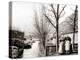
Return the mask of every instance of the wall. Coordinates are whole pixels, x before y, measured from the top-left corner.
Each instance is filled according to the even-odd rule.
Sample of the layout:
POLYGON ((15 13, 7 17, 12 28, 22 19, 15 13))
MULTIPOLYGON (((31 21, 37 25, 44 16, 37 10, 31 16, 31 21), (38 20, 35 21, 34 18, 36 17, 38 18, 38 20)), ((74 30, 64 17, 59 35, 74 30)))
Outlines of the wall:
MULTIPOLYGON (((66 34, 63 36, 67 36, 71 37, 71 44, 73 41, 73 33, 69 33, 71 34, 66 34)), ((75 39, 74 43, 78 43, 78 33, 79 32, 75 33, 75 39)))

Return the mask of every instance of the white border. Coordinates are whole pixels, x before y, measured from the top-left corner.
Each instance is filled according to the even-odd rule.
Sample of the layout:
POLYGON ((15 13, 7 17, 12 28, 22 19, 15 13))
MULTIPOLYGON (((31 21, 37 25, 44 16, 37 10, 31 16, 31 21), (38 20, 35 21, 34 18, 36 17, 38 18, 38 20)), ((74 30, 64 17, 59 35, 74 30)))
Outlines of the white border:
MULTIPOLYGON (((8 30, 9 28, 8 27, 9 27, 9 4, 8 3, 9 3, 9 1, 11 1, 11 0, 0 0, 0 60, 13 60, 8 58, 8 30)), ((71 60, 75 60, 76 59, 76 60, 79 60, 80 57, 79 56, 80 56, 80 52, 79 52, 79 55, 70 55, 70 56, 53 56, 53 57, 32 58, 30 59, 29 57, 28 60, 32 60, 33 59, 33 60, 36 60, 39 59, 39 60, 42 59, 42 60, 64 60, 65 59, 65 60, 71 59, 71 60)), ((55 3, 56 4, 56 3, 59 3, 59 4, 75 4, 76 5, 76 4, 79 5, 80 2, 80 0, 26 0, 26 2, 41 2, 41 3, 55 3)), ((79 34, 78 34, 78 41, 79 41, 79 45, 80 45, 80 40, 79 40, 80 38, 79 35, 80 35, 80 32, 79 32, 79 34)), ((12 0, 12 1, 25 1, 25 0, 12 0)), ((78 23, 78 26, 80 26, 80 19, 78 23)), ((78 6, 78 8, 79 10, 78 11, 80 11, 80 7, 78 6)), ((78 16, 80 17, 79 15, 80 15, 80 12, 78 16)), ((80 28, 79 28, 79 31, 80 31, 80 28)), ((80 50, 80 48, 79 49, 80 50)), ((79 18, 78 19, 79 19, 79 18)))

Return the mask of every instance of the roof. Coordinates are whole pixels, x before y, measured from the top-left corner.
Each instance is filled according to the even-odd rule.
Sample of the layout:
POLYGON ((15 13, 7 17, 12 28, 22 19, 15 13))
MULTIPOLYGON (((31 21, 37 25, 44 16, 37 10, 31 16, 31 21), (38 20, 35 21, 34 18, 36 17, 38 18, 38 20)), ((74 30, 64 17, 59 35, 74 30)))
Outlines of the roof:
MULTIPOLYGON (((63 20, 63 22, 59 24, 59 35, 66 34, 73 33, 73 29, 74 25, 73 24, 73 20, 68 19, 68 16, 65 20, 64 22, 63 20)), ((75 33, 78 32, 78 21, 77 19, 75 26, 75 33)), ((53 34, 54 38, 56 35, 56 30, 53 34)))

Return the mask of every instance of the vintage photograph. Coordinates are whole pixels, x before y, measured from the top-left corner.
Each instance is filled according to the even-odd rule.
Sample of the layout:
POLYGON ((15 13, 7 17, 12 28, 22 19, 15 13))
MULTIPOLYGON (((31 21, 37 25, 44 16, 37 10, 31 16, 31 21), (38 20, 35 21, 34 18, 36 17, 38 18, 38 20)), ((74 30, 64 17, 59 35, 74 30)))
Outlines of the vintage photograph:
POLYGON ((52 56, 52 57, 56 56, 69 55, 78 55, 78 5, 62 4, 47 3, 43 3, 27 2, 9 2, 9 58, 14 58, 12 59, 21 58, 25 58, 42 57, 47 57, 52 56))

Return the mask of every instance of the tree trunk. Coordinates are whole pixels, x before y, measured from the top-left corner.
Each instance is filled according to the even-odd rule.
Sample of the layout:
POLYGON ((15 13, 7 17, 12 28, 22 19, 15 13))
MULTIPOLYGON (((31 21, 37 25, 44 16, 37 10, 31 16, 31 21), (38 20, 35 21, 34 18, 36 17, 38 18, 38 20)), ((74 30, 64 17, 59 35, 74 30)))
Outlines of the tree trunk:
POLYGON ((73 32, 73 43, 72 48, 74 51, 74 46, 75 34, 75 29, 76 23, 75 25, 77 18, 77 7, 76 5, 75 14, 74 21, 73 32))
POLYGON ((58 53, 58 46, 59 42, 58 44, 59 39, 58 36, 58 22, 57 20, 56 29, 56 41, 57 39, 56 47, 56 53, 58 53))
POLYGON ((56 23, 56 37, 57 41, 56 46, 56 53, 58 53, 58 47, 59 41, 58 43, 59 39, 58 34, 58 29, 59 19, 59 15, 58 17, 59 13, 59 3, 57 6, 57 12, 56 23))
POLYGON ((44 52, 44 56, 46 56, 46 49, 45 45, 46 37, 44 32, 43 35, 43 42, 44 52))
POLYGON ((41 39, 39 46, 40 52, 40 57, 45 57, 46 55, 45 51, 46 53, 46 49, 44 47, 44 42, 42 37, 42 41, 41 39))

